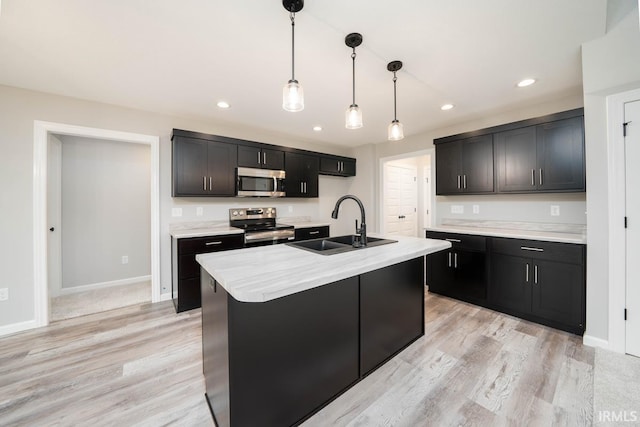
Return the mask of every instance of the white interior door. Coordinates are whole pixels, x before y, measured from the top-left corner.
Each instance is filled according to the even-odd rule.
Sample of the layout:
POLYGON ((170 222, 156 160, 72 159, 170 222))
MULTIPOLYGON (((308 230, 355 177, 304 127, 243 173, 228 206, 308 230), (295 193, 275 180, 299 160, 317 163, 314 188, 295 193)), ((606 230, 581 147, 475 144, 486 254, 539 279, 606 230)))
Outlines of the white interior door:
POLYGON ((47 188, 47 222, 49 230, 48 234, 47 251, 48 287, 51 297, 58 296, 62 285, 62 260, 61 255, 62 251, 61 226, 62 213, 61 208, 61 191, 62 183, 61 179, 62 155, 62 141, 53 135, 49 135, 48 140, 47 188))
POLYGON ((397 235, 417 236, 417 170, 415 166, 396 165, 389 163, 385 163, 384 186, 384 197, 385 234, 397 235))
POLYGON ((626 307, 627 311, 626 334, 626 353, 640 357, 640 270, 637 264, 640 259, 640 170, 638 166, 640 162, 640 100, 625 104, 625 121, 627 125, 625 141, 625 164, 626 182, 625 189, 627 226, 626 233, 626 307))

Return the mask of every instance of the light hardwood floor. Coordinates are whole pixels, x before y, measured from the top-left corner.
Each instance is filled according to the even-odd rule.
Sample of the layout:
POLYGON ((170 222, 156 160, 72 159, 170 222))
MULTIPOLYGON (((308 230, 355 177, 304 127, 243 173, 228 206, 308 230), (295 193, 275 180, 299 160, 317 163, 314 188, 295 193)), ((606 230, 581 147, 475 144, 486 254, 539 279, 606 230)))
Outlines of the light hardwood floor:
MULTIPOLYGON (((594 350, 582 345, 579 337, 471 305, 432 295, 426 295, 426 335, 305 422, 303 426, 454 426, 547 425, 582 426, 591 424, 592 415, 594 350)), ((96 426, 107 425, 130 426, 213 426, 204 397, 201 357, 201 327, 199 310, 176 314, 170 302, 134 306, 57 322, 48 327, 0 339, 0 426, 96 426)))

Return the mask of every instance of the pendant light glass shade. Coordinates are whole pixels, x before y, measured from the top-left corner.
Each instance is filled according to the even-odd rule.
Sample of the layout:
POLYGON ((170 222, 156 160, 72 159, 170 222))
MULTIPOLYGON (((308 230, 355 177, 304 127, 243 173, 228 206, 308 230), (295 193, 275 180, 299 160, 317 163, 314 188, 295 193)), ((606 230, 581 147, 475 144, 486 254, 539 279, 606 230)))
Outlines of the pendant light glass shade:
POLYGON ((283 109, 287 111, 294 112, 302 111, 304 108, 304 93, 303 89, 299 84, 297 80, 289 80, 289 82, 284 86, 283 91, 283 109))
POLYGON ((396 141, 404 139, 403 126, 398 120, 393 120, 391 124, 388 127, 388 140, 392 141, 396 141))
POLYGON ((352 104, 346 111, 345 115, 346 129, 357 129, 363 127, 362 113, 360 109, 357 104, 352 104))

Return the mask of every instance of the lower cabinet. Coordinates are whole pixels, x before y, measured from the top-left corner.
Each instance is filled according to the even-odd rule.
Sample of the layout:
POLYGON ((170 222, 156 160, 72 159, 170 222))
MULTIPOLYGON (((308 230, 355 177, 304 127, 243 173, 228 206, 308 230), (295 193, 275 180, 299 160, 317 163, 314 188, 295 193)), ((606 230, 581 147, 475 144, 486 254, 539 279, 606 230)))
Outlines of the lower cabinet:
POLYGON ((585 329, 585 247, 581 245, 513 239, 505 239, 493 238, 492 242, 493 248, 491 258, 491 277, 489 289, 489 303, 499 310, 533 321, 581 335, 585 329))
POLYGON ((434 253, 427 256, 427 283, 430 291, 476 304, 485 304, 487 292, 486 265, 486 237, 460 234, 435 232, 427 231, 426 237, 450 241, 452 245, 451 249, 434 253))
POLYGON ((172 238, 172 297, 177 313, 201 307, 200 278, 200 267, 195 258, 197 254, 244 248, 244 235, 240 233, 231 235, 188 238, 172 238))
POLYGON ((330 233, 329 226, 320 226, 316 227, 295 228, 295 241, 300 241, 321 238, 329 237, 330 233))

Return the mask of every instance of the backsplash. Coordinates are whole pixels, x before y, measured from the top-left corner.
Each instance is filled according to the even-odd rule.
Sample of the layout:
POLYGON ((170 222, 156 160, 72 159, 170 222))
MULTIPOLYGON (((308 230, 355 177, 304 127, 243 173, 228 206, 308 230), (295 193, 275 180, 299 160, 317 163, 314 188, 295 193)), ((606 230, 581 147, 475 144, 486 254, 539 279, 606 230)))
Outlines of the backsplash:
POLYGON ((550 223, 507 221, 475 220, 464 220, 460 219, 444 218, 441 224, 442 226, 467 227, 514 230, 535 231, 555 233, 566 233, 582 235, 586 233, 586 225, 582 224, 550 223))

